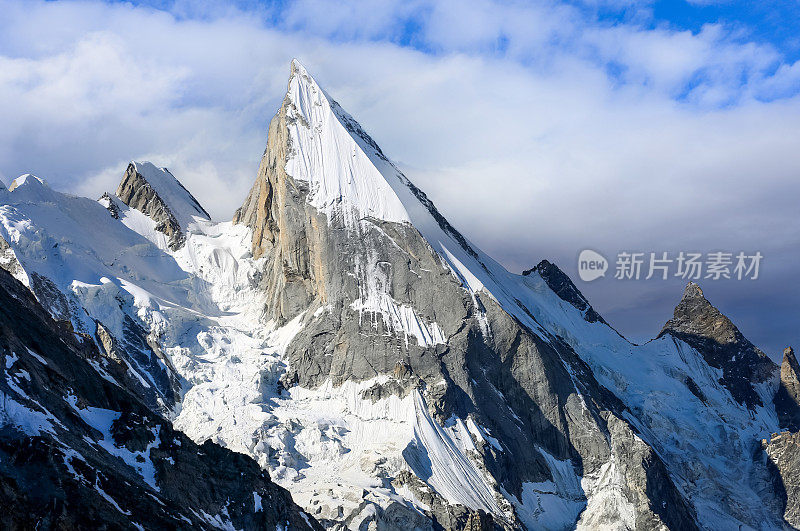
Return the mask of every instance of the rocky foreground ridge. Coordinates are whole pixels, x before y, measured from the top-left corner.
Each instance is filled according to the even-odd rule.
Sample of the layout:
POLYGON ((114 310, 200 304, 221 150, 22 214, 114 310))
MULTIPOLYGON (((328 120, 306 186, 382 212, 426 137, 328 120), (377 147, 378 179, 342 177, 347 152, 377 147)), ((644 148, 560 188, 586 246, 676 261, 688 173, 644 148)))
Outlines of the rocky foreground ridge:
MULTIPOLYGON (((321 525, 331 529, 664 529, 781 528, 797 525, 797 481, 798 364, 790 350, 779 369, 691 284, 657 338, 634 346, 607 324, 564 272, 546 260, 521 275, 512 274, 468 241, 385 155, 370 136, 297 62, 292 62, 287 93, 269 127, 267 143, 254 185, 232 222, 215 222, 172 174, 149 163, 130 163, 115 194, 107 193, 97 202, 57 192, 31 176, 0 190, 0 264, 28 295, 8 300, 51 321, 17 339, 18 310, 3 316, 11 347, 3 392, 28 409, 4 409, 9 455, 23 455, 31 437, 58 438, 82 457, 48 457, 50 482, 89 489, 71 470, 82 459, 110 480, 94 480, 93 505, 104 509, 85 518, 149 526, 185 515, 193 526, 226 527, 321 525), (48 350, 65 348, 46 331, 56 326, 71 351, 88 390, 54 382, 48 394, 28 385, 48 377, 48 350), (194 468, 221 476, 196 489, 172 473, 194 468), (222 464, 209 468, 209 455, 222 464)), ((1 470, 16 499, 23 500, 31 474, 19 458, 1 470)), ((55 522, 84 513, 72 501, 40 513, 55 522)))
POLYGON ((229 526, 239 529, 260 529, 290 526, 294 529, 314 529, 320 527, 293 503, 287 491, 275 485, 253 460, 207 441, 200 446, 148 408, 102 369, 104 357, 90 338, 75 336, 69 321, 54 321, 24 285, 0 268, 0 351, 3 355, 5 376, 0 382, 1 405, 0 422, 0 524, 4 529, 142 528, 182 528, 211 529, 229 526))

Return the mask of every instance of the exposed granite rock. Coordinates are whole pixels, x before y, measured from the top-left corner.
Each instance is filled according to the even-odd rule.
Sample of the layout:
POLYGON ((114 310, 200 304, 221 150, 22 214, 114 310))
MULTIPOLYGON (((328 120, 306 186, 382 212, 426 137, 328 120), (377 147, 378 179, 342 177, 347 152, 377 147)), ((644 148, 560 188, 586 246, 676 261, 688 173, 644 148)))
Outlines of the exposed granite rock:
POLYGON ((177 372, 168 358, 162 353, 159 345, 142 327, 131 319, 128 315, 124 313, 123 326, 123 337, 117 340, 100 322, 96 322, 95 338, 99 347, 99 355, 97 361, 99 365, 132 392, 153 411, 168 415, 172 411, 180 396, 181 386, 177 372))
POLYGON ((50 314, 55 319, 61 321, 70 321, 70 305, 66 296, 62 293, 51 279, 33 271, 29 276, 30 280, 30 288, 40 303, 50 314))
POLYGON ((780 372, 780 384, 774 399, 775 406, 781 428, 792 431, 796 431, 800 430, 800 366, 791 347, 787 347, 784 351, 780 372))
POLYGON ((238 529, 275 529, 279 524, 294 529, 322 529, 295 505, 286 491, 275 485, 254 460, 207 442, 199 446, 145 406, 137 398, 87 361, 97 357, 93 341, 80 341, 71 331, 53 320, 23 285, 0 269, 0 353, 4 376, 0 381, 0 526, 4 529, 65 529, 88 528, 131 529, 138 524, 148 529, 213 528, 230 525, 238 529))
POLYGON ((114 219, 119 219, 119 205, 117 205, 116 200, 112 195, 106 192, 101 196, 98 200, 109 212, 114 219))
POLYGON ((635 529, 640 530, 665 529, 684 530, 697 528, 692 508, 687 500, 668 482, 663 481, 669 475, 664 464, 654 450, 647 445, 630 427, 627 423, 616 417, 610 417, 608 424, 615 456, 626 479, 626 498, 634 504, 636 517, 635 529))
POLYGON ((426 513, 431 522, 421 522, 423 528, 436 530, 453 529, 483 531, 490 531, 496 529, 510 529, 509 526, 496 524, 491 516, 483 511, 475 511, 461 505, 449 503, 433 490, 424 482, 408 471, 402 471, 391 481, 396 488, 404 488, 410 490, 416 498, 430 508, 426 513))
POLYGON ((796 529, 800 528, 800 433, 782 432, 762 441, 762 447, 771 466, 774 489, 783 501, 782 511, 785 522, 796 529))
POLYGON ((14 251, 5 239, 0 235, 0 267, 8 272, 23 284, 28 285, 29 281, 28 277, 22 266, 18 260, 14 251))
MULTIPOLYGON (((125 204, 140 211, 155 221, 157 225, 155 229, 169 237, 169 247, 173 250, 181 249, 185 241, 185 229, 167 202, 166 198, 162 198, 157 191, 158 187, 150 183, 144 175, 138 171, 135 163, 130 163, 116 191, 116 196, 125 204)), ((164 167, 163 171, 175 182, 170 185, 179 187, 185 194, 186 198, 197 215, 210 219, 208 214, 191 194, 164 167)))
POLYGON ((664 325, 658 337, 668 334, 685 342, 700 352, 708 364, 723 371, 723 376, 720 381, 727 388, 738 402, 750 408, 763 405, 761 398, 753 386, 774 377, 777 367, 764 353, 745 338, 735 325, 705 298, 699 286, 693 282, 689 282, 679 303, 674 310, 674 316, 664 325))
POLYGON ((559 268, 554 264, 547 260, 543 260, 533 268, 523 271, 523 276, 527 276, 536 271, 545 281, 552 290, 563 300, 571 304, 580 311, 583 312, 584 318, 589 322, 600 322, 607 324, 605 320, 594 310, 587 300, 574 284, 570 278, 559 268))
MULTIPOLYGON (((572 464, 577 475, 596 478, 611 459, 620 463, 621 481, 629 487, 619 495, 635 507, 636 521, 655 526, 681 525, 692 530, 695 516, 657 455, 642 441, 624 418, 624 405, 611 393, 599 385, 589 369, 566 343, 554 337, 543 339, 505 312, 491 297, 470 294, 413 225, 363 218, 355 223, 335 212, 328 218, 308 203, 309 185, 286 174, 286 160, 292 149, 288 128, 293 104, 288 95, 270 124, 268 141, 254 186, 233 220, 253 229, 252 254, 265 259, 262 287, 266 295, 265 316, 281 324, 301 315, 302 327, 287 348, 285 356, 290 368, 282 383, 314 388, 329 380, 335 385, 389 374, 395 379, 367 390, 363 398, 376 399, 391 394, 404 396, 413 389, 420 390, 433 417, 443 423, 453 415, 463 419, 470 415, 503 442, 503 452, 486 445, 472 459, 498 483, 496 498, 505 513, 493 515, 497 526, 517 528, 521 525, 499 488, 519 498, 524 482, 552 481, 552 473, 543 453, 572 464), (440 330, 442 341, 423 341, 397 328, 374 309, 359 310, 358 301, 377 295, 399 308, 411 308, 417 321, 440 330)), ((429 517, 444 527, 486 526, 485 515, 451 514, 452 506, 432 504, 429 517)), ((402 453, 418 479, 431 476, 420 450, 411 445, 402 453)), ((562 295, 590 308, 571 283, 544 266, 553 282, 561 281, 562 295)), ((344 124, 368 145, 375 144, 355 123, 344 124)), ((435 212, 434 219, 444 219, 427 199, 422 204, 435 212)))

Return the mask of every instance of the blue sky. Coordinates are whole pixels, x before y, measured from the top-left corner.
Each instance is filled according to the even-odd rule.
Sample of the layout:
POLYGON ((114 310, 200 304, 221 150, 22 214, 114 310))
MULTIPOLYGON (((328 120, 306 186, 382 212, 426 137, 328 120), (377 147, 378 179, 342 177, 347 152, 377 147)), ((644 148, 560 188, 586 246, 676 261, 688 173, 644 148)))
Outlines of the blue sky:
MULTIPOLYGON (((485 9, 494 10, 499 5, 511 6, 518 11, 534 8, 557 11, 564 10, 585 23, 597 27, 628 27, 646 31, 685 32, 698 35, 712 26, 720 32, 719 41, 742 46, 759 46, 773 53, 758 69, 759 73, 775 74, 782 65, 791 64, 800 59, 800 39, 795 24, 800 21, 800 2, 785 0, 754 2, 722 0, 607 0, 572 0, 568 2, 498 2, 485 9)), ((344 2, 340 4, 323 2, 266 2, 245 0, 225 3, 213 2, 187 2, 180 0, 154 0, 131 3, 167 11, 180 19, 200 19, 211 20, 228 15, 234 11, 248 14, 266 26, 287 31, 301 31, 324 36, 334 42, 351 42, 356 41, 387 42, 433 55, 447 54, 457 50, 459 46, 446 46, 433 40, 426 27, 438 2, 413 1, 400 3, 386 2, 344 2), (333 23, 310 16, 298 16, 297 11, 309 7, 313 10, 321 5, 335 11, 364 12, 385 10, 382 16, 384 24, 362 27, 363 20, 355 15, 349 23, 335 19, 333 23)), ((488 55, 505 56, 513 37, 501 25, 488 30, 493 35, 474 50, 488 55)), ((624 83, 626 65, 604 57, 597 57, 598 62, 605 63, 607 73, 624 83)), ((758 94, 758 99, 769 100, 796 94, 800 85, 794 82, 791 86, 758 94)), ((683 90, 676 93, 676 99, 684 98, 692 86, 702 82, 707 73, 699 69, 683 90)), ((739 83, 744 86, 752 73, 741 64, 739 83)), ((569 37, 557 43, 568 49, 575 43, 569 37)), ((457 10, 470 11, 462 7, 453 10, 453 16, 459 16, 457 10)), ((485 21, 474 19, 478 26, 485 21)))
MULTIPOLYGON (((339 1, 297 0, 278 3, 194 1, 144 2, 0 0, 0 179, 6 182, 25 172, 37 173, 57 188, 94 197, 115 188, 129 159, 147 159, 170 168, 217 219, 229 219, 251 186, 265 142, 266 126, 283 98, 290 59, 297 56, 331 95, 362 123, 383 148, 469 238, 515 272, 548 257, 576 279, 576 256, 585 247, 613 256, 620 251, 762 251, 762 278, 753 282, 722 281, 701 283, 708 297, 773 357, 788 343, 800 348, 800 289, 795 265, 800 259, 800 225, 797 214, 800 182, 800 12, 797 2, 587 0, 527 2, 420 0, 339 1)), ((670 316, 683 288, 683 280, 620 283, 605 279, 578 285, 610 323, 637 342, 652 338, 670 316)))

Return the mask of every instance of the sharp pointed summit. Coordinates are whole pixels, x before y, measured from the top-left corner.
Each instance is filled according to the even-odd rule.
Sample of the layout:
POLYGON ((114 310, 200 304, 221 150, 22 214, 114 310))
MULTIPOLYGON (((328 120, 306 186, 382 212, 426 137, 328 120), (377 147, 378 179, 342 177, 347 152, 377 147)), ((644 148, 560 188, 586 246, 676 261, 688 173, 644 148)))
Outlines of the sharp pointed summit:
POLYGON ((705 299, 704 294, 702 290, 699 285, 691 281, 687 283, 682 296, 682 300, 691 299, 705 299))
POLYGON ((695 282, 689 282, 679 303, 674 310, 674 316, 664 326, 659 335, 669 334, 688 343, 702 353, 709 365, 723 370, 723 381, 730 390, 736 400, 752 408, 757 405, 762 405, 762 398, 753 385, 767 381, 774 375, 776 367, 769 357, 751 343, 732 322, 707 300, 701 288, 695 282))
POLYGON ((130 207, 138 210, 156 222, 156 230, 166 235, 169 239, 169 247, 174 250, 179 249, 184 243, 188 226, 196 218, 209 220, 210 216, 186 188, 165 168, 159 168, 149 162, 132 161, 128 166, 122 180, 117 188, 116 195, 122 202, 130 207))
POLYGON ((547 260, 542 260, 536 267, 523 272, 522 275, 527 276, 535 272, 539 274, 545 281, 550 288, 561 298, 572 305, 583 313, 586 320, 590 322, 601 322, 606 323, 604 319, 592 308, 588 301, 578 289, 568 276, 557 266, 547 260))

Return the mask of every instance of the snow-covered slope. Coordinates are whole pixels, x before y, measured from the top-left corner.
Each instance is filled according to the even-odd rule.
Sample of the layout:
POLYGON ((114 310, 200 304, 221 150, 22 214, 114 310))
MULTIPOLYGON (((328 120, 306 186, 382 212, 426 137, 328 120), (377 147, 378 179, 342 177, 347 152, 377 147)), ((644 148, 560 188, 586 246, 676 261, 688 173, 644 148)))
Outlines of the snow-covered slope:
MULTIPOLYGON (((116 199, 145 215, 156 224, 151 229, 168 237, 167 244, 170 249, 177 250, 183 245, 189 226, 196 221, 209 220, 210 216, 197 201, 166 168, 159 168, 149 162, 140 162, 134 161, 129 164, 124 176, 116 192, 116 197, 107 194, 102 198, 112 210, 117 210, 116 199)), ((135 219, 130 221, 138 223, 135 219)))
POLYGON ((641 346, 632 345, 598 317, 566 276, 549 263, 521 275, 512 274, 457 232, 364 131, 295 60, 284 102, 270 125, 268 144, 253 190, 233 222, 213 222, 191 194, 167 171, 142 161, 129 164, 118 190, 97 202, 57 192, 36 177, 24 176, 0 191, 0 265, 25 280, 53 317, 69 320, 80 339, 97 343, 103 356, 93 365, 102 377, 126 385, 199 443, 208 439, 253 457, 307 510, 328 525, 358 529, 371 523, 390 529, 486 527, 527 528, 781 527, 782 519, 767 467, 752 458, 762 439, 779 428, 772 400, 777 385, 769 369, 745 383, 760 400, 738 402, 702 348, 669 333, 641 346))
POLYGON ((208 220, 210 216, 186 188, 165 168, 160 168, 147 161, 131 161, 133 167, 155 191, 157 195, 167 206, 180 225, 184 230, 197 218, 208 220))

